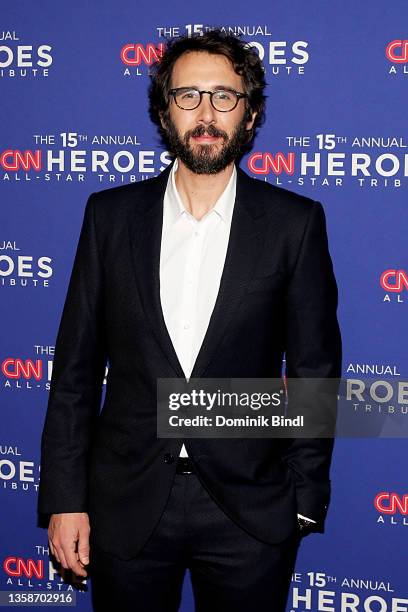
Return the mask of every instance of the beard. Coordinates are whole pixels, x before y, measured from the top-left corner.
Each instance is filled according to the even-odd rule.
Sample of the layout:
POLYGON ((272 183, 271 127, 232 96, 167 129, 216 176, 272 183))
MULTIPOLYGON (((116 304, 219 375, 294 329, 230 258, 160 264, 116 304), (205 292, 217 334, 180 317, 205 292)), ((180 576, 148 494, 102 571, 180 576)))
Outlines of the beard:
POLYGON ((175 125, 169 117, 167 120, 167 125, 166 134, 168 142, 169 150, 179 158, 191 171, 197 174, 215 174, 223 170, 239 156, 248 138, 248 132, 246 129, 247 118, 244 116, 230 137, 226 132, 219 130, 211 124, 209 126, 199 125, 193 129, 186 132, 183 137, 180 137, 175 125), (223 138, 221 150, 217 153, 216 145, 210 144, 197 144, 193 149, 190 145, 190 138, 206 135, 223 138))

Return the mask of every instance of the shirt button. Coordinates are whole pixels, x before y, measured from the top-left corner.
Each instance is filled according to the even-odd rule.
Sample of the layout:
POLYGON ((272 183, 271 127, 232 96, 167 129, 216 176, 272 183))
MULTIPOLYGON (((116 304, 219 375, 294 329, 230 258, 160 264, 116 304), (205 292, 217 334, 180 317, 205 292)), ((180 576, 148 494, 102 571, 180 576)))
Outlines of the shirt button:
POLYGON ((197 238, 200 234, 198 231, 195 231, 194 234, 197 238))
POLYGON ((163 458, 165 463, 169 464, 174 462, 175 460, 175 456, 171 453, 166 453, 163 458))
POLYGON ((189 329, 190 327, 190 325, 191 324, 187 323, 183 325, 184 329, 189 329))

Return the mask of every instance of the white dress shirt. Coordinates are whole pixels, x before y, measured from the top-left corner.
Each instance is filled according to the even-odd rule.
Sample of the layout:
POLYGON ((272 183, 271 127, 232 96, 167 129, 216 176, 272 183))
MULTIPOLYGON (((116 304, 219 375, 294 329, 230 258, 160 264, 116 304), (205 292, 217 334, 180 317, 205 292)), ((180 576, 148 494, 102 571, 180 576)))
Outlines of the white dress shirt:
MULTIPOLYGON (((199 220, 186 210, 176 187, 175 179, 178 163, 176 159, 170 172, 164 197, 163 214, 163 223, 160 259, 160 295, 163 314, 166 325, 178 358, 187 379, 189 379, 205 335, 217 296, 226 255, 235 200, 237 174, 235 165, 228 184, 212 208, 199 220)), ((185 457, 189 456, 183 443, 179 456, 185 457)))
MULTIPOLYGON (((189 379, 200 348, 202 344, 217 297, 227 249, 236 190, 236 170, 235 165, 227 186, 212 208, 199 220, 185 209, 176 186, 175 179, 178 163, 176 158, 169 176, 164 198, 163 215, 163 225, 160 260, 160 295, 164 319, 176 353, 187 379, 189 379)), ((184 443, 179 456, 188 456, 184 443)))

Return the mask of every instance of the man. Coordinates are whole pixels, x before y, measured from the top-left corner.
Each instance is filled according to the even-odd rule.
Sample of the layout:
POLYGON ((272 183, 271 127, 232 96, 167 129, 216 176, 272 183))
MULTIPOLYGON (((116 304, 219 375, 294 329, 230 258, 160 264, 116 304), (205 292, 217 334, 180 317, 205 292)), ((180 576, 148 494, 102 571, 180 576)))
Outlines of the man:
POLYGON ((197 611, 283 611, 301 534, 322 530, 330 495, 329 469, 333 444, 331 439, 165 439, 156 436, 156 382, 158 378, 280 378, 286 353, 286 377, 340 377, 341 367, 341 340, 336 316, 337 289, 328 248, 322 204, 250 178, 234 164, 251 142, 264 114, 264 74, 258 55, 237 38, 214 31, 198 37, 173 40, 152 72, 149 112, 177 159, 155 179, 94 193, 88 201, 57 340, 49 401, 43 435, 39 511, 51 514, 48 531, 51 551, 61 564, 83 577, 89 562, 95 609, 107 609, 120 601, 120 610, 175 611, 179 606, 184 573, 189 567, 197 611), (105 403, 99 414, 106 359, 109 363, 105 403))

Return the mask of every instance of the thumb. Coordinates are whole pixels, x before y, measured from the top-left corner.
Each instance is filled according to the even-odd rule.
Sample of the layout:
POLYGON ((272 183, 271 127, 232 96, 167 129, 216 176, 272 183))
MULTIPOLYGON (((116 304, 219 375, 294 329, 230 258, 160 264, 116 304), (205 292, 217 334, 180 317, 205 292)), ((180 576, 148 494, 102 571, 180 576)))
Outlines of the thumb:
POLYGON ((79 561, 84 564, 89 564, 89 537, 87 531, 79 531, 78 551, 79 561))

